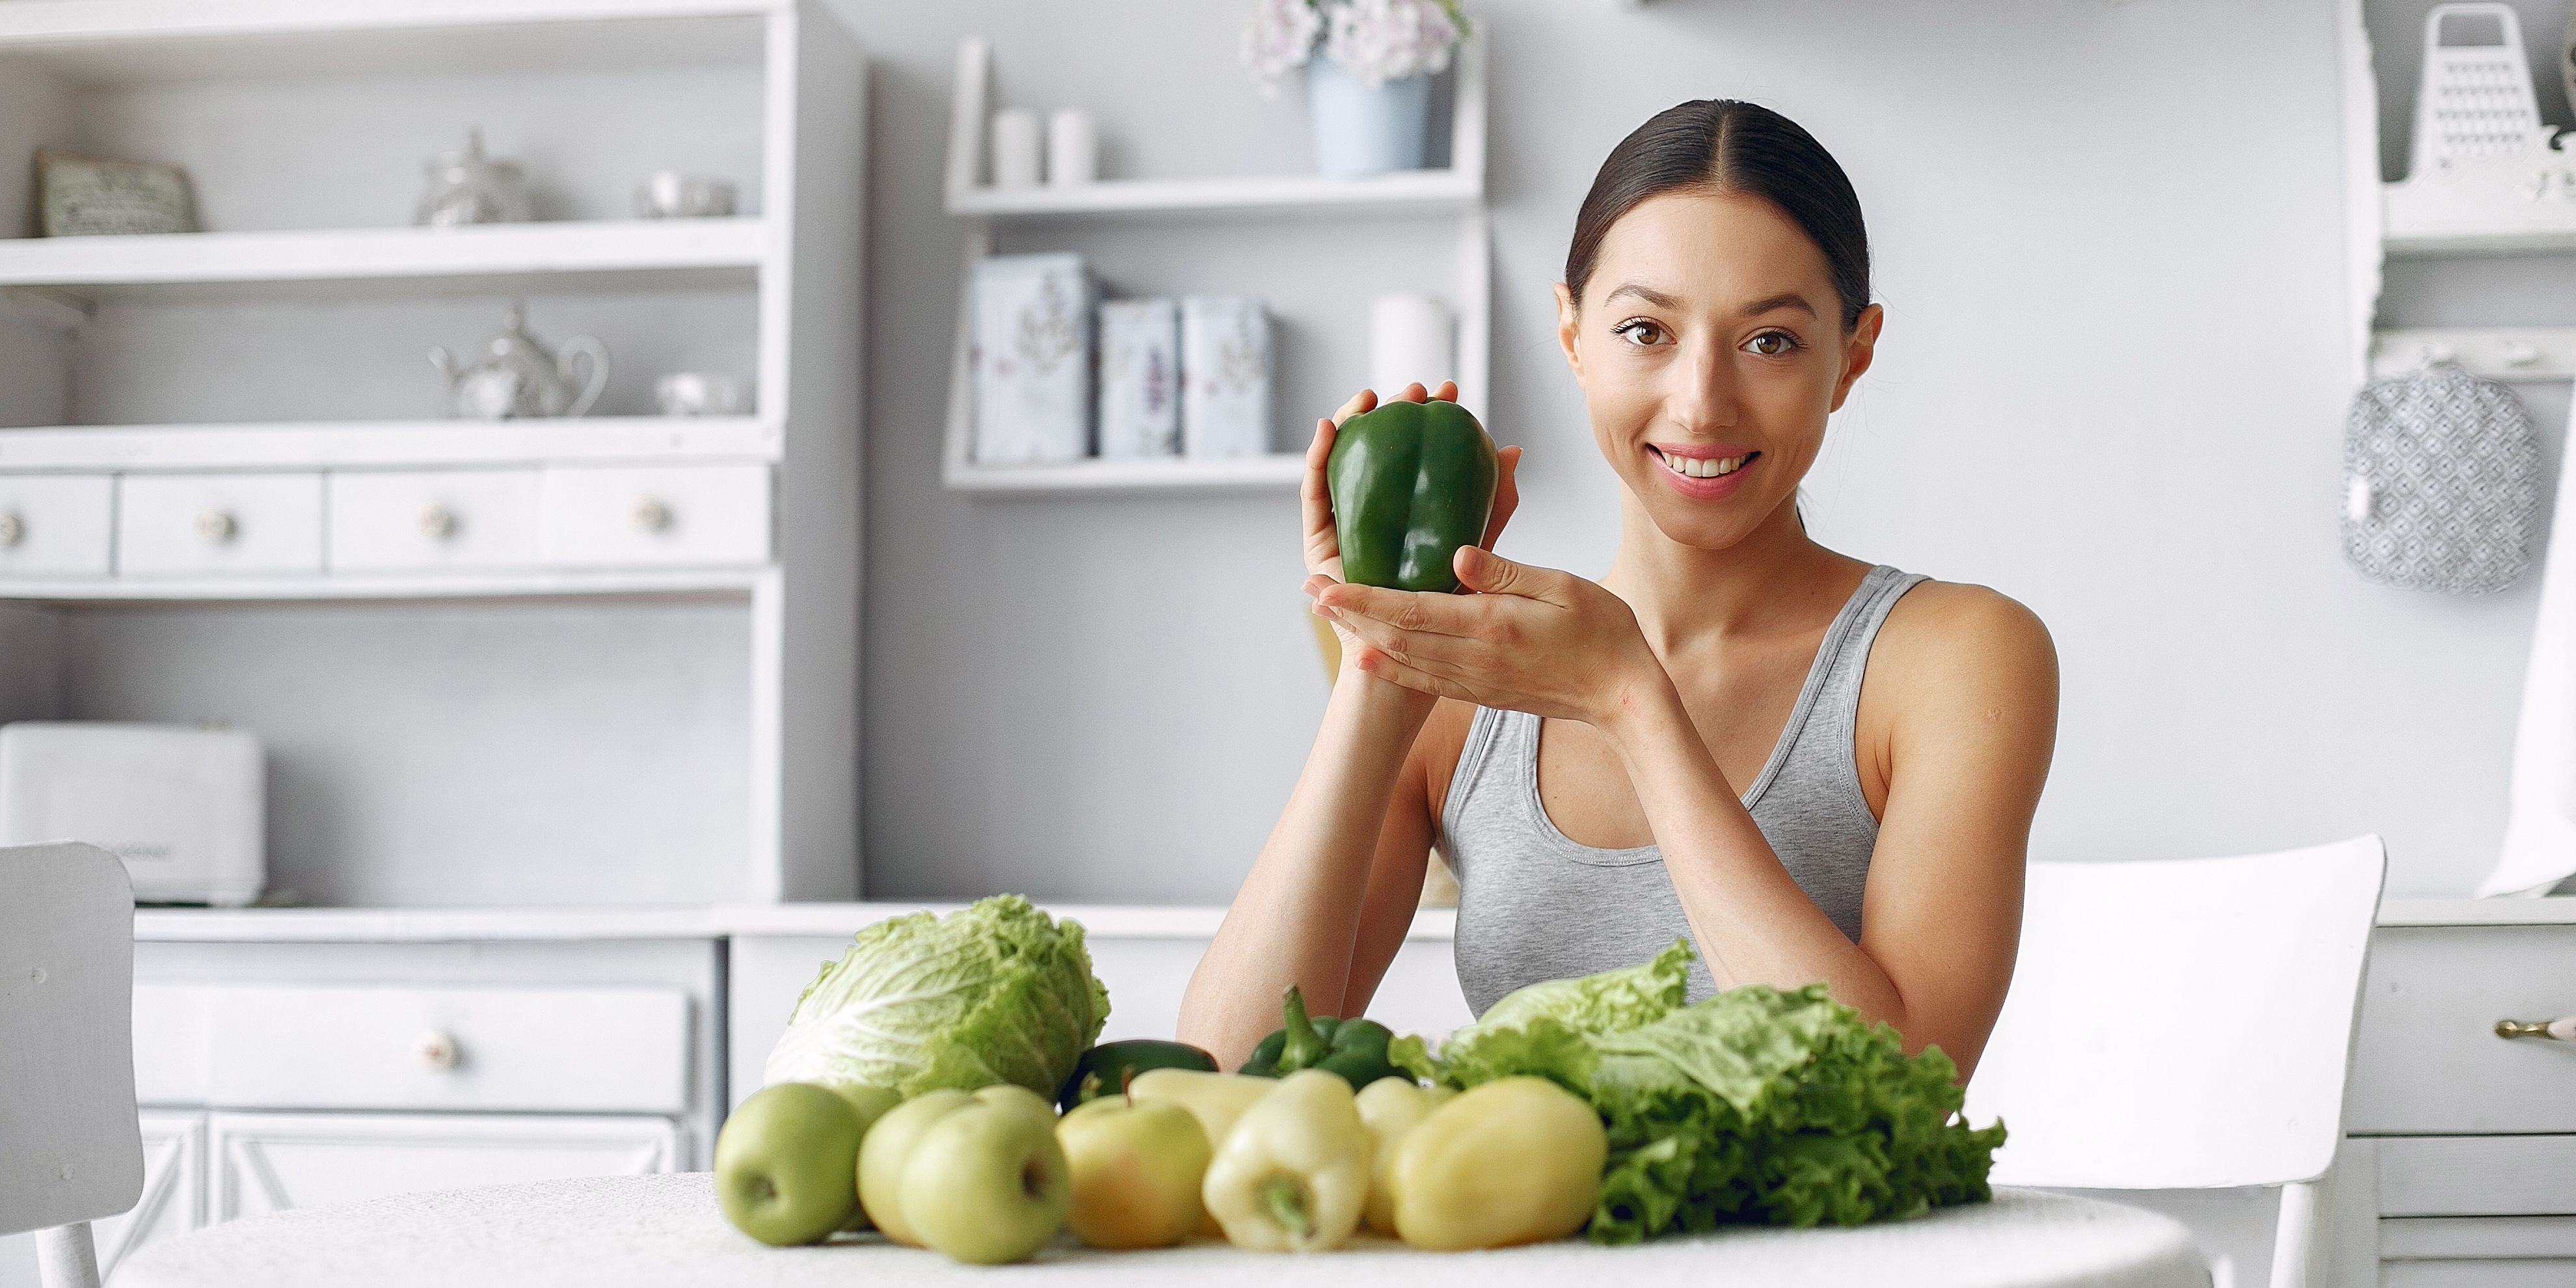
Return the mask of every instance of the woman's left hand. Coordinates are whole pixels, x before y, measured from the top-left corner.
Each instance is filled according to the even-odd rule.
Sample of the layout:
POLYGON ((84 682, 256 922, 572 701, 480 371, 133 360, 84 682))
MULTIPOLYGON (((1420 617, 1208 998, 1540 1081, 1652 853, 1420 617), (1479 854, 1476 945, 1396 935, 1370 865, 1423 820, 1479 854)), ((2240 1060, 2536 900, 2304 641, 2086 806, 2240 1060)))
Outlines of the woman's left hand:
POLYGON ((1646 685, 1668 682, 1627 603, 1600 585, 1562 571, 1520 564, 1475 547, 1461 547, 1452 564, 1467 594, 1411 592, 1310 578, 1304 587, 1321 612, 1364 642, 1356 663, 1363 672, 1421 692, 1549 717, 1605 724, 1646 685))

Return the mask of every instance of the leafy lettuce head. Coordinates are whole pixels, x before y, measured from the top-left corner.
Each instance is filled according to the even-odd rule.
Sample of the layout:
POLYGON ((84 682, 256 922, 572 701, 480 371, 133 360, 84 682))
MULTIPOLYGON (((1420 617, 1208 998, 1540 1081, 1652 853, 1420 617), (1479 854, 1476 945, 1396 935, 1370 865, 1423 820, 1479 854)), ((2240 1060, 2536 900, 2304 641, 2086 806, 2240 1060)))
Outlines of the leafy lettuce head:
POLYGON ((971 1089, 1008 1081, 1051 1097, 1101 1030, 1110 1009, 1105 989, 1094 977, 1079 922, 1056 923, 1019 895, 984 898, 965 910, 941 916, 925 912, 891 919, 862 929, 840 961, 826 964, 801 996, 765 1067, 766 1082, 859 1083, 887 1087, 907 1097, 941 1086, 971 1089))

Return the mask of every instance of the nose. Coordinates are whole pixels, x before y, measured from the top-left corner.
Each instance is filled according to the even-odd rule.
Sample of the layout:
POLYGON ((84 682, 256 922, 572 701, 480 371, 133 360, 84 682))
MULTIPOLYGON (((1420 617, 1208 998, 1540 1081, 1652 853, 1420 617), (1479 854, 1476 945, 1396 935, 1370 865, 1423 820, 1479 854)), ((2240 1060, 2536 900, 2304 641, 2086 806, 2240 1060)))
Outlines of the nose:
POLYGON ((1733 368, 1726 351, 1712 338, 1702 334, 1687 341, 1683 359, 1667 367, 1669 386, 1665 392, 1666 417, 1677 427, 1697 437, 1716 437, 1719 431, 1736 425, 1740 406, 1733 368))

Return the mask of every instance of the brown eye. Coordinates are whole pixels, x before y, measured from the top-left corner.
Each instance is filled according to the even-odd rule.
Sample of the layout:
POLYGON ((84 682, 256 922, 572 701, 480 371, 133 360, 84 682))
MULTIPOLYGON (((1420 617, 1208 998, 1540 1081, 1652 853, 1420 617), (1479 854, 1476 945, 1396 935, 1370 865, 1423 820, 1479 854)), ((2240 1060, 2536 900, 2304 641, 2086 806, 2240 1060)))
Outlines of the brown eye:
POLYGON ((1664 330, 1659 324, 1649 319, 1631 319, 1613 328, 1614 333, 1634 344, 1648 346, 1662 343, 1666 337, 1664 330))
POLYGON ((1796 337, 1784 331, 1773 330, 1761 333, 1751 338, 1744 346, 1746 351, 1762 356, 1783 356, 1801 347, 1796 337))

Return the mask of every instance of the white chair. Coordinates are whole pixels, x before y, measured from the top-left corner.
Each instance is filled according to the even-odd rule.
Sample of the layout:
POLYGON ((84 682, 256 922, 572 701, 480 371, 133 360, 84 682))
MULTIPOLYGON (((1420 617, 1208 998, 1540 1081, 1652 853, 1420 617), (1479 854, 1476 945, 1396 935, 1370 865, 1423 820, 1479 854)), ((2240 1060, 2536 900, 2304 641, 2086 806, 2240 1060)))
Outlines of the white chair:
POLYGON ((2187 1224, 2210 1261, 2216 1288, 2313 1288, 2321 1284, 2327 1202, 2364 965, 2386 866, 2383 843, 2368 835, 2332 845, 2242 858, 2114 863, 2042 863, 2030 865, 2020 954, 2010 994, 1970 1085, 1966 1106, 1974 1122, 2001 1116, 2010 1132, 1992 1170, 1995 1184, 2080 1191, 2162 1211, 2187 1224))
POLYGON ((99 1276, 89 1222, 130 1210, 140 1198, 144 1172, 132 1059, 133 898, 127 873, 118 859, 91 845, 62 842, 0 849, 0 1236, 35 1230, 39 1276, 46 1288, 98 1288, 99 1276))

